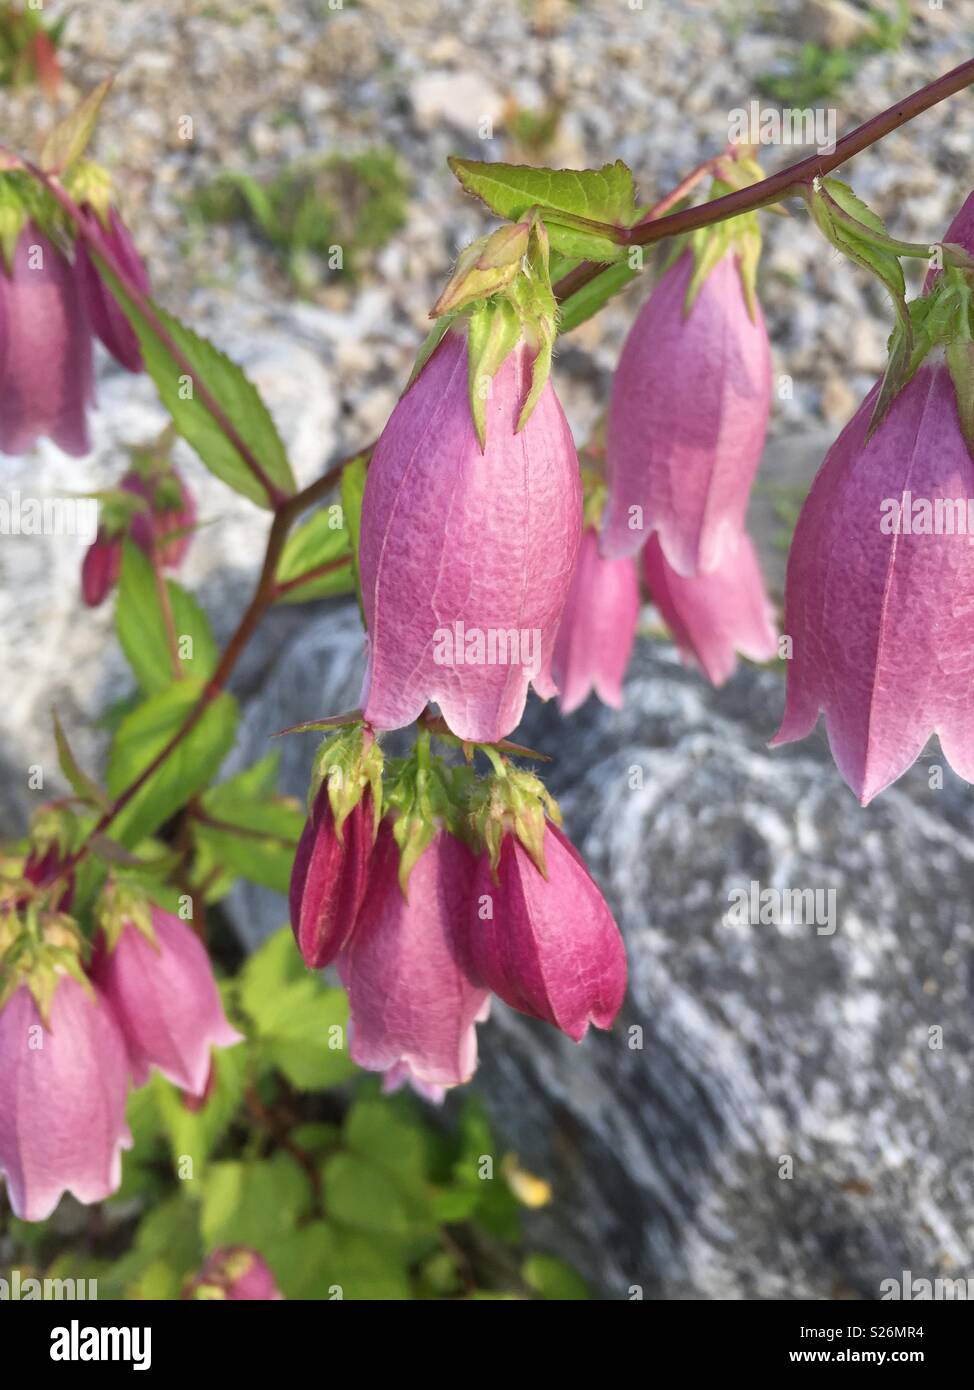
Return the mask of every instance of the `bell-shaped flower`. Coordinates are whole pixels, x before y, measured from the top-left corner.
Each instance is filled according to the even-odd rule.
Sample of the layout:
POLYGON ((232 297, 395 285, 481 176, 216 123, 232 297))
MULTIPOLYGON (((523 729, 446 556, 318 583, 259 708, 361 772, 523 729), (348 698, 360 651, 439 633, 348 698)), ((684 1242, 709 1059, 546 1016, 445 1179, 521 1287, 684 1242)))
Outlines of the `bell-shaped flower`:
POLYGON ((182 1295, 184 1300, 215 1301, 279 1301, 284 1297, 277 1287, 274 1274, 264 1259, 257 1251, 245 1246, 220 1247, 211 1253, 198 1273, 187 1282, 182 1295))
POLYGON ((804 504, 790 550, 786 583, 785 632, 792 642, 784 719, 773 743, 782 744, 809 735, 822 711, 831 748, 840 772, 864 805, 904 773, 936 731, 946 760, 963 778, 974 782, 974 642, 974 464, 961 431, 954 388, 946 365, 926 362, 894 399, 872 436, 866 438, 876 394, 872 392, 832 446, 804 504))
POLYGON ((489 994, 470 980, 460 959, 457 937, 466 917, 474 860, 469 848, 445 830, 437 831, 410 870, 407 899, 400 884, 400 854, 388 819, 381 823, 372 859, 368 888, 353 934, 338 960, 340 976, 350 999, 350 1056, 360 1067, 385 1073, 403 1066, 412 1078, 428 1087, 448 1087, 470 1080, 478 1062, 475 1023, 485 1016, 489 994))
POLYGON ((99 991, 87 989, 72 976, 64 973, 57 980, 46 1019, 26 983, 19 985, 0 1010, 0 1166, 14 1213, 23 1220, 40 1221, 50 1216, 66 1190, 84 1204, 109 1198, 121 1182, 121 1151, 132 1146, 125 1115, 129 1068, 124 1041, 111 1008, 99 991))
POLYGON ((27 453, 41 436, 49 437, 70 456, 86 455, 90 448, 85 412, 94 397, 90 327, 74 268, 32 221, 26 223, 17 240, 10 271, 0 258, 0 342, 6 343, 0 364, 0 452, 17 455, 27 453))
MULTIPOLYGON (((102 277, 83 238, 79 237, 76 244, 75 267, 92 330, 120 365, 132 372, 140 372, 143 366, 141 350, 135 333, 102 277)), ((104 244, 118 265, 136 287, 145 294, 151 292, 149 278, 129 232, 116 210, 112 207, 108 211, 108 227, 102 225, 93 209, 86 205, 83 211, 90 224, 96 227, 104 244)))
POLYGON ((530 682, 546 698, 555 692, 549 669, 557 630, 571 581, 581 530, 581 492, 577 458, 571 432, 550 382, 546 382, 525 424, 515 428, 531 385, 532 355, 523 340, 509 353, 491 382, 486 407, 486 444, 482 452, 470 410, 467 341, 460 331, 450 330, 394 410, 371 459, 363 501, 360 562, 363 600, 369 636, 369 665, 362 702, 367 720, 380 729, 398 728, 415 720, 429 701, 437 702, 451 730, 464 739, 489 743, 503 738, 520 722, 530 682))
POLYGON ((136 1085, 145 1084, 152 1065, 177 1086, 198 1097, 204 1094, 209 1076, 211 1046, 230 1046, 242 1040, 226 1019, 207 953, 191 927, 174 915, 155 907, 151 909, 151 932, 133 919, 124 922, 112 941, 104 933, 98 938, 91 973, 112 1007, 123 1032, 136 1085))
POLYGON ((629 557, 609 561, 600 554, 596 530, 588 527, 584 530, 572 585, 557 634, 552 669, 562 711, 567 715, 579 707, 593 690, 604 703, 617 709, 622 703, 622 684, 633 646, 640 609, 639 579, 635 561, 629 557))
POLYGON ((123 476, 119 489, 143 500, 145 508, 114 517, 110 524, 103 524, 86 552, 82 565, 82 597, 88 607, 98 607, 118 582, 121 569, 123 540, 126 534, 149 556, 154 550, 160 564, 166 569, 177 569, 184 559, 191 540, 196 517, 196 502, 192 493, 176 470, 169 466, 160 476, 148 477, 134 471, 123 476))
POLYGON ((327 786, 325 782, 319 790, 298 844, 291 877, 289 897, 291 925, 305 964, 312 969, 323 968, 334 959, 351 934, 366 890, 374 836, 374 814, 372 797, 368 789, 350 811, 337 831, 327 786))
POLYGON ((553 1024, 580 1042, 591 1023, 600 1028, 610 1027, 621 1005, 626 988, 626 961, 623 941, 605 899, 574 846, 550 820, 544 825, 542 846, 545 874, 516 833, 504 834, 495 872, 487 848, 478 856, 465 936, 465 953, 471 975, 515 1009, 553 1024))
POLYGON ((763 447, 771 401, 771 372, 768 336, 757 299, 749 314, 736 253, 729 251, 705 277, 687 313, 685 305, 695 263, 689 250, 661 278, 631 329, 614 377, 607 424, 608 496, 602 538, 603 553, 610 558, 636 554, 652 532, 657 532, 667 562, 682 575, 709 573, 719 567, 743 527, 750 489, 763 447))
POLYGON ((665 557, 658 537, 652 536, 643 553, 643 569, 647 590, 685 660, 695 662, 714 686, 721 686, 735 671, 737 652, 757 662, 769 661, 777 655, 778 641, 774 623, 774 610, 768 598, 754 546, 746 533, 741 533, 735 548, 727 550, 718 568, 710 573, 684 577, 672 568, 665 557))

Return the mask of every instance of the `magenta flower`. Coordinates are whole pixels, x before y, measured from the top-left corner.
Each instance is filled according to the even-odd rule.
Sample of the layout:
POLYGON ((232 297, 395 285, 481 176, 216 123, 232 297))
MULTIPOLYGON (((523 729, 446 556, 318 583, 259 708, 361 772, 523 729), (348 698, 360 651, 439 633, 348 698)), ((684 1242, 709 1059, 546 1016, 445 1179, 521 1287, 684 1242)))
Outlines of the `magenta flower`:
POLYGON ((195 498, 175 469, 170 467, 161 477, 148 479, 136 472, 127 473, 120 484, 122 490, 144 499, 149 510, 136 512, 120 531, 102 527, 86 553, 82 565, 82 597, 88 607, 98 607, 117 584, 121 569, 123 539, 126 534, 149 556, 155 547, 160 564, 165 568, 176 569, 182 563, 190 543, 192 528, 196 519, 195 498))
POLYGON ((62 975, 56 985, 48 1021, 45 1025, 27 985, 18 987, 0 1012, 0 1169, 5 1177, 12 1209, 22 1220, 39 1221, 49 1217, 66 1190, 83 1203, 99 1202, 112 1194, 121 1182, 121 1150, 131 1147, 131 1136, 124 1120, 129 1070, 124 1043, 111 1010, 97 990, 93 995, 71 976, 62 975))
POLYGON ((634 641, 640 606, 639 581, 635 562, 629 557, 611 561, 600 556, 596 531, 585 528, 572 584, 557 635, 552 668, 562 711, 567 715, 580 706, 593 689, 606 705, 618 708, 622 703, 622 684, 634 641))
POLYGON ((694 265, 688 251, 666 272, 644 306, 626 341, 614 379, 607 425, 608 498, 602 540, 603 553, 610 558, 635 555, 652 532, 657 532, 668 563, 682 575, 715 571, 743 528, 749 493, 764 442, 771 397, 770 355, 766 327, 756 301, 754 321, 749 317, 735 253, 727 253, 705 279, 687 315, 683 309, 694 265))
MULTIPOLYGON (((79 237, 76 244, 75 266, 84 302, 93 330, 102 343, 122 366, 131 372, 140 372, 143 366, 142 356, 136 335, 95 265, 83 238, 79 237)), ((102 241, 117 263, 139 290, 148 295, 151 289, 148 275, 125 225, 115 209, 109 209, 109 227, 105 228, 91 208, 86 206, 83 210, 89 224, 100 232, 102 241)))
POLYGON ((388 820, 382 822, 373 854, 368 889, 354 931, 337 964, 349 997, 351 1057, 359 1066, 384 1073, 404 1065, 411 1077, 429 1087, 446 1087, 468 1081, 478 1062, 475 1023, 485 1016, 488 993, 471 982, 459 960, 456 935, 465 918, 474 860, 466 846, 445 831, 439 831, 417 860, 409 876, 407 901, 399 885, 399 852, 388 820))
POLYGON ((437 701, 451 730, 466 740, 490 742, 506 737, 521 719, 529 682, 545 697, 554 693, 550 667, 557 626, 568 593, 580 536, 581 493, 577 459, 569 427, 549 381, 521 431, 514 429, 530 384, 531 355, 523 342, 511 352, 493 379, 487 410, 486 449, 481 453, 470 411, 466 339, 450 331, 393 412, 371 459, 363 504, 360 567, 371 654, 363 701, 366 719, 380 729, 398 728, 416 719, 428 701, 437 701))
POLYGON ((155 944, 134 924, 126 923, 113 947, 102 936, 98 939, 91 972, 112 1007, 123 1032, 136 1086, 146 1083, 152 1065, 177 1086, 194 1095, 203 1096, 210 1072, 210 1046, 231 1046, 242 1040, 226 1019, 206 951, 190 927, 174 915, 152 907, 151 921, 155 944))
POLYGON ((974 781, 974 705, 970 699, 974 668, 970 618, 974 607, 974 548, 971 529, 974 467, 960 428, 953 385, 945 365, 927 363, 898 395, 870 440, 865 439, 876 392, 871 392, 830 450, 802 509, 789 555, 784 628, 795 644, 788 670, 786 709, 774 744, 800 739, 812 731, 822 710, 833 755, 840 772, 864 805, 899 777, 917 758, 932 732, 937 732, 946 760, 965 780, 974 781))
POLYGON ((22 229, 14 252, 12 274, 0 263, 0 339, 7 343, 0 373, 0 451, 10 454, 26 454, 41 436, 50 437, 64 452, 77 457, 90 451, 85 411, 94 396, 90 329, 73 267, 31 221, 22 229))
POLYGON ((313 969, 322 968, 331 962, 345 943, 353 928, 366 890, 373 843, 374 812, 371 792, 367 789, 344 820, 340 837, 336 832, 327 783, 321 786, 299 841, 291 877, 289 899, 292 930, 306 965, 313 969))
POLYGON ((216 1249, 208 1257, 202 1268, 188 1283, 183 1292, 183 1299, 202 1300, 254 1301, 277 1301, 283 1299, 283 1294, 278 1290, 273 1273, 261 1255, 253 1249, 241 1245, 216 1249))
POLYGON ((757 662, 772 660, 777 654, 777 636, 774 624, 774 611, 766 592, 757 555, 749 536, 742 532, 734 550, 727 551, 719 567, 711 573, 687 577, 680 575, 666 562, 658 536, 650 538, 643 555, 644 578, 651 597, 685 660, 696 662, 713 685, 720 686, 735 672, 737 652, 757 662))
POLYGON ((384 1073, 382 1085, 382 1094, 392 1094, 407 1086, 416 1094, 430 1103, 438 1105, 444 1103, 447 1087, 428 1084, 415 1076, 407 1064, 400 1062, 384 1073))
POLYGON ((513 1008, 556 1025, 577 1042, 584 1037, 590 1022, 601 1029, 610 1027, 622 1003, 626 985, 626 959, 622 938, 603 896, 573 844, 551 821, 545 825, 543 845, 547 878, 543 876, 521 841, 513 834, 504 835, 495 879, 486 850, 477 859, 465 944, 472 978, 479 980, 513 1008))

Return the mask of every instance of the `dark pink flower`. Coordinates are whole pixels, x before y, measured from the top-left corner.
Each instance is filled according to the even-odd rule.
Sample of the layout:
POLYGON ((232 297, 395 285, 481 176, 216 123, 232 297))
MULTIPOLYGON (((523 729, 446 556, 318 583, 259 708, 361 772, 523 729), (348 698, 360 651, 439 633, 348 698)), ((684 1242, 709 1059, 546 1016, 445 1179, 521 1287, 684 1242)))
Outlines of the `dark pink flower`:
POLYGON ((872 391, 830 450, 802 509, 789 555, 784 629, 795 645, 788 669, 786 709, 774 744, 800 739, 810 733, 823 711, 831 748, 840 772, 864 805, 914 763, 932 733, 938 733, 945 758, 962 777, 974 782, 974 647, 971 637, 974 608, 974 551, 969 524, 974 496, 974 466, 960 428, 953 384, 943 363, 927 363, 898 394, 871 439, 866 437, 875 397, 872 391))
POLYGON ((69 455, 81 456, 90 450, 85 411, 94 397, 90 327, 72 266, 32 221, 27 223, 19 235, 10 275, 0 263, 0 338, 7 343, 0 378, 0 451, 10 454, 26 454, 41 436, 48 436, 69 455))
POLYGON ((719 567, 743 527, 750 489, 763 447, 771 399, 771 368, 767 333, 758 303, 753 322, 749 315, 735 253, 729 251, 705 279, 688 313, 683 309, 694 266, 688 251, 661 278, 628 335, 614 379, 607 426, 608 497, 602 539, 603 553, 612 558, 635 555, 652 532, 657 532, 667 562, 681 574, 708 573, 719 567))
POLYGON ((429 701, 437 701, 451 730, 469 741, 496 741, 509 734, 521 718, 530 682, 544 697, 554 694, 550 666, 557 627, 569 588, 580 536, 582 491, 572 434, 549 381, 524 427, 515 426, 530 385, 532 355, 523 342, 512 351, 494 377, 487 405, 486 449, 481 453, 468 400, 468 361, 465 337, 451 330, 397 406, 380 438, 369 467, 362 516, 360 576, 371 652, 363 702, 366 720, 381 729, 398 728, 415 720, 429 701))
POLYGON ((408 879, 408 901, 399 884, 399 853, 389 821, 382 821, 372 858, 368 888, 354 931, 339 959, 339 972, 349 996, 351 1057, 359 1066, 386 1073, 403 1065, 414 1079, 428 1087, 449 1087, 469 1080, 477 1065, 476 1022, 485 1015, 489 995, 470 980, 458 956, 457 936, 465 919, 474 859, 465 845, 445 831, 439 831, 417 860, 408 879))
POLYGON ((554 1024, 579 1042, 592 1022, 601 1029, 610 1027, 622 1003, 626 985, 626 959, 622 938, 606 902, 575 847, 551 821, 544 828, 544 858, 547 877, 543 876, 521 841, 510 832, 503 839, 495 881, 486 851, 479 855, 467 919, 466 948, 471 974, 515 1009, 554 1024))
POLYGON ((558 631, 552 667, 561 709, 566 715, 580 706, 593 689, 605 704, 618 708, 622 703, 622 684, 632 649, 639 616, 640 600, 638 575, 634 559, 607 560, 599 554, 597 532, 587 527, 583 534, 573 582, 558 631))
POLYGON ((83 1203, 99 1202, 112 1194, 121 1182, 121 1151, 132 1146, 125 1118, 129 1068, 124 1043, 110 1006, 99 992, 90 993, 71 976, 62 975, 56 985, 48 1021, 45 1025, 27 985, 18 987, 0 1012, 0 1164, 15 1215, 26 1221, 45 1220, 67 1190, 83 1203))
POLYGON ((643 553, 644 578, 651 597, 685 660, 693 660, 716 687, 724 683, 735 670, 737 652, 757 662, 772 660, 777 654, 777 637, 774 624, 774 611, 766 593, 757 555, 749 537, 742 533, 734 549, 727 551, 719 567, 712 573, 683 577, 666 562, 658 537, 652 536, 643 553))
POLYGON ((318 792, 298 845, 291 877, 289 899, 292 930, 306 965, 313 969, 322 968, 332 961, 351 934, 366 890, 373 843, 374 814, 371 792, 367 789, 344 820, 340 837, 336 831, 326 782, 318 792))
POLYGON ((126 924, 113 948, 100 936, 90 972, 109 1001, 124 1034, 136 1086, 144 1084, 153 1065, 178 1087, 197 1096, 204 1094, 210 1071, 210 1046, 232 1046, 242 1039, 227 1021, 207 954, 191 927, 174 915, 153 907, 151 921, 155 944, 134 924, 126 924))
POLYGON ((102 527, 86 553, 82 566, 82 594, 84 602, 91 607, 99 607, 118 581, 121 569, 123 541, 126 534, 149 556, 155 548, 160 564, 166 569, 176 569, 182 563, 190 543, 196 518, 195 498, 176 470, 170 467, 160 476, 147 479, 137 472, 130 472, 121 480, 120 489, 144 500, 147 510, 138 511, 118 530, 102 527))
POLYGON ((183 1299, 202 1300, 255 1301, 277 1301, 283 1299, 283 1294, 278 1290, 273 1273, 261 1255, 254 1250, 243 1246, 219 1248, 211 1253, 202 1268, 189 1282, 183 1292, 183 1299))
MULTIPOLYGON (((83 238, 79 237, 76 244, 75 267, 91 326, 100 340, 122 366, 132 372, 140 372, 144 363, 136 335, 95 265, 83 238)), ((107 229, 102 225, 93 209, 87 206, 83 210, 89 224, 100 232, 102 240, 120 267, 139 290, 148 295, 151 289, 148 275, 126 227, 115 209, 109 209, 109 224, 107 229)))

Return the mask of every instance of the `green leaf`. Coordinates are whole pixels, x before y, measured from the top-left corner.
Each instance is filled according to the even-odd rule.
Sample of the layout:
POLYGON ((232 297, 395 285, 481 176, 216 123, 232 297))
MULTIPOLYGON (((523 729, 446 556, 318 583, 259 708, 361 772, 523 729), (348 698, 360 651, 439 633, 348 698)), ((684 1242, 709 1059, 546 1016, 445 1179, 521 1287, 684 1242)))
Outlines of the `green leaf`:
POLYGON ((244 1244, 261 1251, 283 1232, 292 1229, 311 1206, 311 1191, 307 1175, 288 1153, 278 1152, 265 1161, 253 1163, 227 1162, 212 1164, 205 1174, 200 1219, 201 1232, 207 1249, 223 1245, 244 1244))
POLYGON ((207 848, 211 862, 220 864, 251 881, 286 895, 298 841, 305 823, 305 813, 299 806, 283 801, 237 801, 231 809, 218 816, 213 812, 204 794, 204 810, 222 822, 218 826, 194 819, 193 830, 195 840, 207 848))
POLYGON ((352 591, 354 587, 354 579, 350 537, 341 505, 334 503, 318 510, 289 536, 279 562, 276 577, 277 584, 285 584, 317 568, 334 563, 347 556, 347 562, 290 590, 277 601, 284 603, 302 602, 352 591))
POLYGON ((428 1202, 399 1183, 391 1172, 361 1155, 342 1152, 327 1160, 322 1170, 325 1207, 330 1216, 349 1229, 388 1239, 401 1249, 410 1262, 419 1258, 436 1244, 437 1233, 428 1202))
POLYGON ((401 1251, 387 1240, 338 1228, 331 1223, 314 1222, 297 1231, 268 1242, 263 1250, 281 1291, 287 1299, 332 1300, 401 1301, 410 1299, 412 1292, 401 1251))
POLYGON ((632 268, 627 261, 610 265, 591 281, 563 302, 559 310, 558 324, 560 333, 567 333, 592 317, 641 272, 632 268))
POLYGON ((359 567, 361 516, 368 464, 365 457, 358 457, 345 466, 342 472, 340 491, 344 516, 350 539, 355 577, 355 584, 360 606, 362 609, 361 581, 359 567))
MULTIPOLYGON (((156 581, 151 562, 138 546, 126 539, 124 545, 116 615, 116 629, 121 646, 143 691, 150 695, 166 689, 175 678, 156 581)), ((176 637, 181 649, 193 653, 180 663, 184 675, 202 681, 208 680, 216 669, 218 651, 208 619, 193 597, 179 585, 169 580, 167 586, 176 637)))
MULTIPOLYGON (((127 847, 134 848, 210 782, 233 745, 238 717, 236 703, 231 695, 223 692, 210 702, 194 726, 112 822, 108 833, 127 847)), ((139 777, 168 745, 187 720, 206 689, 202 683, 187 678, 153 695, 122 721, 113 741, 108 767, 108 791, 114 799, 139 777)))
POLYGON ((109 806, 110 802, 105 793, 90 776, 81 769, 71 749, 56 712, 52 712, 56 744, 60 768, 75 794, 85 802, 104 810, 109 806))
POLYGON ((82 100, 80 104, 50 131, 43 146, 40 159, 41 168, 48 172, 64 174, 76 160, 83 155, 94 132, 102 104, 114 80, 110 77, 103 80, 82 100))
POLYGON ((589 1291, 584 1281, 571 1266, 559 1259, 545 1254, 535 1253, 527 1257, 522 1268, 522 1276, 527 1284, 546 1299, 579 1301, 590 1299, 589 1291))
POLYGON ((138 337, 146 367, 178 432, 190 443, 210 471, 236 491, 262 506, 273 506, 265 488, 204 401, 205 387, 273 485, 289 496, 295 491, 295 483, 283 444, 271 416, 260 395, 239 366, 207 340, 199 336, 146 297, 148 313, 127 294, 104 261, 96 256, 101 272, 138 337))
POLYGON ((495 214, 515 222, 537 206, 548 230, 552 249, 564 256, 580 259, 615 261, 625 256, 625 248, 595 230, 584 227, 584 220, 628 228, 636 214, 632 173, 621 160, 597 170, 550 170, 508 164, 466 160, 452 157, 448 163, 466 191, 480 198, 495 214))
POLYGON ((203 1105, 196 1111, 187 1106, 182 1092, 158 1074, 153 1075, 146 1089, 152 1096, 166 1136, 174 1165, 178 1165, 188 1157, 193 1163, 192 1178, 184 1171, 176 1175, 184 1182, 197 1181, 203 1177, 210 1156, 237 1113, 247 1080, 247 1043, 241 1043, 231 1047, 215 1049, 212 1054, 213 1076, 212 1088, 203 1105))

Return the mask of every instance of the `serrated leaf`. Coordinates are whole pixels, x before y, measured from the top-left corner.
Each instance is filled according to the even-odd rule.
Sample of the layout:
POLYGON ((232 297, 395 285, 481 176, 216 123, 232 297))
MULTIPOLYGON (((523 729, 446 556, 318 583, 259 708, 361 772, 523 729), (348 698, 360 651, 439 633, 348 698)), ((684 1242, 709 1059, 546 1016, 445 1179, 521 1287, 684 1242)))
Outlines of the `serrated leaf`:
POLYGON ((286 584, 313 570, 339 561, 346 555, 348 562, 291 589, 276 601, 283 603, 302 602, 348 592, 355 587, 349 531, 344 516, 344 509, 336 504, 331 504, 318 510, 288 537, 278 567, 276 578, 277 584, 286 584))
POLYGON ((110 799, 92 778, 81 769, 71 749, 56 712, 52 711, 56 744, 60 768, 75 794, 87 803, 105 810, 110 804, 110 799))
MULTIPOLYGON (((146 694, 154 694, 168 687, 176 679, 152 564, 139 547, 127 539, 124 544, 115 622, 119 641, 139 684, 146 694)), ((192 656, 180 662, 183 676, 205 681, 211 677, 216 667, 218 652, 208 619, 193 597, 174 581, 166 581, 177 641, 189 639, 192 656)))
POLYGON ((206 389, 272 484, 289 496, 295 491, 295 483, 283 444, 266 404, 240 367, 221 351, 147 298, 148 314, 126 293, 105 262, 96 255, 99 269, 138 337, 146 367, 178 432, 191 444, 209 470, 232 488, 263 507, 273 506, 268 493, 204 400, 206 389))
POLYGON ((310 1210, 311 1192, 308 1178, 293 1157, 280 1151, 261 1163, 221 1162, 210 1166, 205 1177, 200 1223, 204 1243, 209 1250, 217 1246, 241 1244, 261 1250, 283 1231, 293 1229, 303 1214, 310 1210))
MULTIPOLYGON (((210 702, 197 722, 109 826, 110 835, 131 849, 155 830, 211 781, 234 742, 238 716, 235 699, 224 692, 210 702)), ((168 745, 187 720, 205 688, 201 682, 187 678, 150 697, 122 721, 113 740, 108 769, 108 791, 114 799, 134 782, 168 745)))
POLYGON ((342 472, 340 488, 340 495, 351 547, 356 590, 361 611, 362 609, 361 580, 359 566, 361 516, 367 473, 367 460, 363 455, 346 465, 342 472))
MULTIPOLYGON (((597 170, 552 170, 500 163, 467 160, 450 157, 450 167, 466 191, 478 197, 493 211, 505 219, 517 221, 531 208, 538 207, 550 228, 549 213, 561 213, 627 228, 636 217, 632 173, 620 159, 597 170)), ((586 253, 576 253, 558 246, 558 250, 569 256, 579 254, 588 259, 586 253)))
POLYGON ((97 85, 81 102, 76 108, 58 123, 48 135, 43 146, 40 158, 41 169, 62 175, 83 155, 95 129, 102 104, 112 84, 113 78, 109 77, 97 85))

